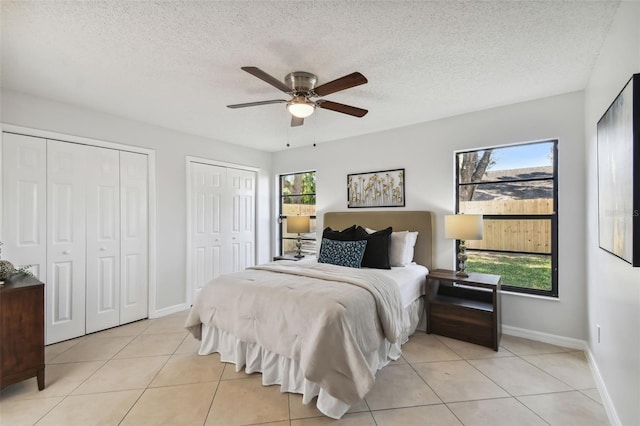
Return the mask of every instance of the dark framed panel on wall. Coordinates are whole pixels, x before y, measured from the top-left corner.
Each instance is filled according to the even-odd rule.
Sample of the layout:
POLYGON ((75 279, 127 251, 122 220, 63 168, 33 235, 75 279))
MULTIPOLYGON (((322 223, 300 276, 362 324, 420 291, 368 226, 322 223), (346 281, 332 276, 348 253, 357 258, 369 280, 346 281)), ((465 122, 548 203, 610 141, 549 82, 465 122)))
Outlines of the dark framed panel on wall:
POLYGON ((598 225, 599 247, 635 266, 640 266, 640 74, 635 74, 627 83, 597 124, 598 190, 598 225))
POLYGON ((350 174, 347 177, 347 188, 348 208, 405 207, 405 185, 404 181, 405 173, 405 169, 394 169, 373 172, 350 174))

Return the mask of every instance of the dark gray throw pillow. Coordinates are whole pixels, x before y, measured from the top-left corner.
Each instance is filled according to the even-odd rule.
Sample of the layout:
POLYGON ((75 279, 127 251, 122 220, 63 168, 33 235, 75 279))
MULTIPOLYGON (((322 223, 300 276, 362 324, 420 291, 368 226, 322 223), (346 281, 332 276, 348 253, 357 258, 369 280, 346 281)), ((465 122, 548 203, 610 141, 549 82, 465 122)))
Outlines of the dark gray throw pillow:
POLYGON ((345 229, 341 231, 334 230, 329 227, 325 228, 323 232, 323 237, 330 240, 345 241, 352 241, 364 239, 365 238, 356 238, 356 225, 352 225, 352 226, 345 229))
POLYGON ((380 269, 391 269, 389 261, 389 250, 392 231, 392 227, 369 234, 364 228, 358 226, 355 231, 355 240, 366 240, 367 244, 361 266, 364 267, 380 269))

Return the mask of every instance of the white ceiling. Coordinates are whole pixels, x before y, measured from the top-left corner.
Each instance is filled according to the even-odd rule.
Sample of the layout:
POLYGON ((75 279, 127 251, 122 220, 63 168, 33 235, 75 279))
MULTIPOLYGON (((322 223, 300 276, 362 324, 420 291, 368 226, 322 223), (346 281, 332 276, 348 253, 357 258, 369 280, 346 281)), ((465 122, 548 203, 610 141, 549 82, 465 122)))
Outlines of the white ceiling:
POLYGON ((2 34, 1 83, 3 87, 201 136, 269 151, 345 138, 506 104, 584 89, 618 5, 617 1, 164 1, 1 1, 2 34), (363 119, 320 109, 299 128, 292 128, 283 103, 235 110, 226 108, 227 104, 286 98, 284 93, 243 71, 240 66, 255 66, 280 79, 295 69, 317 74, 320 84, 359 70, 370 83, 330 95, 325 98, 370 110, 363 119))

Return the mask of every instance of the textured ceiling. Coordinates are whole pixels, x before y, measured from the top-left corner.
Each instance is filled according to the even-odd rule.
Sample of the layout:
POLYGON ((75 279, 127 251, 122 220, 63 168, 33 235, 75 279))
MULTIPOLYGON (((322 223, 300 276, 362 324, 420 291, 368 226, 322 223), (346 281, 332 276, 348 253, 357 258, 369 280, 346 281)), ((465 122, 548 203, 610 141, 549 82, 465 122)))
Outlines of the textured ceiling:
POLYGON ((1 86, 189 133, 269 151, 327 141, 384 130, 506 104, 584 89, 619 2, 615 1, 143 1, 2 1, 1 86), (317 110, 300 128, 292 128, 283 103, 232 110, 226 104, 287 98, 283 93, 242 70, 240 66, 255 66, 280 79, 295 69, 318 74, 319 84, 359 70, 370 83, 330 95, 325 98, 370 110, 364 118, 356 118, 327 110, 317 110))

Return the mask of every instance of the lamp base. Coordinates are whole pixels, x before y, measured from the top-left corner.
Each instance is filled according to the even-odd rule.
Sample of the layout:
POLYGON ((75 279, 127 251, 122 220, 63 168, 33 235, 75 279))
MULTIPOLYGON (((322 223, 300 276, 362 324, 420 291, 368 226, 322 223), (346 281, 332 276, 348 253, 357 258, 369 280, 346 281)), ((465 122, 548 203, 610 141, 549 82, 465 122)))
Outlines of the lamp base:
POLYGON ((466 254, 466 247, 465 240, 460 240, 459 248, 459 252, 457 256, 459 262, 458 267, 458 271, 456 272, 456 276, 468 278, 469 274, 465 271, 466 267, 466 262, 468 258, 466 254))
POLYGON ((296 254, 294 257, 298 259, 305 257, 301 252, 301 236, 299 233, 298 236, 296 243, 296 254))

